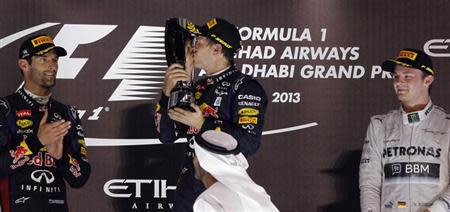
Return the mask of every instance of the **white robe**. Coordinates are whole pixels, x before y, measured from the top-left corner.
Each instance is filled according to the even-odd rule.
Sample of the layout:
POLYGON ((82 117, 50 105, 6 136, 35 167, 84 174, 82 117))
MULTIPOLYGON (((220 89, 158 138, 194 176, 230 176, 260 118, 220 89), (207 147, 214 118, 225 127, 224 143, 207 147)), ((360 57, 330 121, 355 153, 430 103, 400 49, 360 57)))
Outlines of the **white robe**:
POLYGON ((223 184, 219 182, 216 182, 209 188, 202 193, 200 195, 196 200, 193 207, 194 212, 230 212, 245 211, 242 205, 239 195, 231 190, 223 184))
MULTIPOLYGON (((206 211, 222 211, 245 212, 277 212, 279 211, 272 202, 270 197, 267 193, 264 188, 255 183, 246 172, 248 166, 248 162, 242 153, 236 154, 216 154, 202 147, 196 142, 194 142, 194 148, 201 167, 210 174, 218 181, 205 191, 205 196, 210 197, 208 202, 211 207, 204 210, 199 210, 199 212, 206 211), (214 185, 219 188, 214 188, 209 191, 214 185), (227 208, 233 207, 231 210, 227 208), (236 210, 234 207, 239 207, 236 210)), ((237 141, 230 135, 225 133, 210 130, 202 134, 202 138, 213 144, 222 144, 235 143, 237 146, 237 141)), ((200 199, 199 201, 204 201, 200 199)))

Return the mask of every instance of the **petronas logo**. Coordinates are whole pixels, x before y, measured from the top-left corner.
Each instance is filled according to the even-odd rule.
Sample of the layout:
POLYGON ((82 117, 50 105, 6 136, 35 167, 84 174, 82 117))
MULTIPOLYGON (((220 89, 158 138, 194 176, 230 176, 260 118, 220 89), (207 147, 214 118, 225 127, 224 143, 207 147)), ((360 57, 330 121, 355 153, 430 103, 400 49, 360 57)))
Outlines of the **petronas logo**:
POLYGON ((411 113, 413 114, 408 114, 408 122, 411 123, 417 122, 420 121, 419 114, 417 113, 411 113))

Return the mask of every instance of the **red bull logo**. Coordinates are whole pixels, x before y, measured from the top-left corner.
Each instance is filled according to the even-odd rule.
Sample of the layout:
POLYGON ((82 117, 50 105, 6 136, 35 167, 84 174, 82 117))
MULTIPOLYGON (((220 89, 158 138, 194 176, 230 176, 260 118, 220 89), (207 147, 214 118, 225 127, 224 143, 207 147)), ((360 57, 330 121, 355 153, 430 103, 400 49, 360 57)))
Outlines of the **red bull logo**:
POLYGON ((198 134, 200 131, 201 130, 193 127, 190 127, 187 132, 187 134, 198 134))
POLYGON ((205 103, 204 102, 201 106, 200 104, 200 108, 202 111, 204 116, 206 117, 211 116, 215 118, 218 118, 217 111, 216 109, 210 106, 205 103))
POLYGON ((77 178, 80 176, 81 176, 81 169, 79 164, 78 161, 69 154, 69 164, 71 164, 70 170, 73 176, 77 178))
POLYGON ((18 167, 23 166, 30 158, 26 155, 29 155, 34 154, 29 150, 28 146, 25 141, 27 137, 25 136, 24 135, 24 140, 20 142, 20 146, 16 146, 16 150, 10 150, 10 155, 13 159, 13 162, 11 166, 11 169, 15 169, 18 167))
POLYGON ((13 157, 13 164, 17 163, 19 160, 23 158, 28 151, 28 149, 22 146, 17 146, 15 151, 11 154, 11 157, 13 157))

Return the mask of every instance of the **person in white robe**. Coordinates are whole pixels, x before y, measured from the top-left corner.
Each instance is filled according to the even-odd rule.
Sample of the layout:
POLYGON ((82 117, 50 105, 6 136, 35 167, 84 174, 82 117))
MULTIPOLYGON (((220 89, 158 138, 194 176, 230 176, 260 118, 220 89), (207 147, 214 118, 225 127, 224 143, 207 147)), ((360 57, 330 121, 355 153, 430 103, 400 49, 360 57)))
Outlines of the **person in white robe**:
POLYGON ((249 166, 247 161, 243 154, 239 152, 238 142, 231 135, 218 131, 210 130, 203 133, 200 139, 196 139, 194 143, 195 156, 193 160, 195 168, 196 177, 201 180, 207 189, 197 198, 194 204, 194 212, 256 212, 277 212, 279 211, 272 202, 270 196, 266 193, 265 189, 254 182, 247 173, 246 170, 249 166))

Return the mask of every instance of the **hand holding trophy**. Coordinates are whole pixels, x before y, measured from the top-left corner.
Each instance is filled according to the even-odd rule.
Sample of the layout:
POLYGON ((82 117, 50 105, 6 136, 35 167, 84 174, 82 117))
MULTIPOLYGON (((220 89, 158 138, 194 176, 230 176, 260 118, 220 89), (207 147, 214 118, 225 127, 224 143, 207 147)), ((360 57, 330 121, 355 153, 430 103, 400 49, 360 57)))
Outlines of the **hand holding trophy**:
POLYGON ((165 36, 165 48, 167 63, 169 67, 167 71, 163 90, 164 94, 169 96, 169 110, 178 107, 188 110, 194 111, 190 104, 195 102, 193 91, 191 87, 193 75, 193 49, 192 44, 193 36, 188 28, 194 26, 191 22, 184 18, 172 18, 166 21, 165 36))

